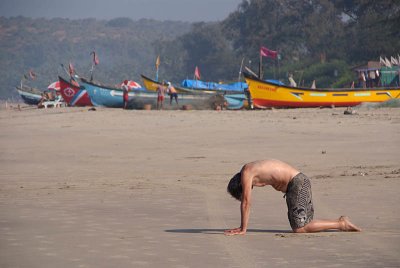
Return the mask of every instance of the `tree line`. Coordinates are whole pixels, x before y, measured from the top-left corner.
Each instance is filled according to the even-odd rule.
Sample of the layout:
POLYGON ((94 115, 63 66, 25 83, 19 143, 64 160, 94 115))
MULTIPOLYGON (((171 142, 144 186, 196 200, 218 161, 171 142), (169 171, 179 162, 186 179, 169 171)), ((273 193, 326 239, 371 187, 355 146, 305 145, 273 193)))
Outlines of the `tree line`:
POLYGON ((279 60, 263 59, 263 67, 264 78, 274 78, 287 82, 288 73, 292 73, 297 80, 305 81, 307 87, 315 79, 318 87, 336 87, 349 86, 356 77, 352 68, 383 57, 397 56, 400 52, 400 1, 386 0, 376 1, 369 0, 243 0, 236 10, 221 22, 212 24, 200 23, 194 24, 191 31, 156 49, 162 54, 173 56, 173 50, 181 51, 178 65, 168 67, 166 77, 173 77, 174 74, 189 73, 198 65, 206 80, 236 80, 241 62, 257 72, 259 68, 260 48, 264 46, 279 53, 279 60))
POLYGON ((295 79, 301 81, 307 86, 315 79, 318 87, 336 87, 349 85, 355 78, 351 69, 370 60, 379 60, 380 56, 397 56, 400 52, 400 0, 382 0, 243 0, 226 19, 218 22, 202 22, 192 23, 172 21, 159 21, 143 19, 136 21, 126 18, 117 18, 109 21, 92 19, 77 20, 59 19, 33 19, 22 17, 0 18, 0 80, 1 84, 0 97, 4 99, 16 94, 14 87, 19 84, 23 75, 33 69, 38 75, 35 81, 28 79, 27 83, 43 88, 57 79, 57 74, 66 75, 60 66, 72 62, 77 72, 83 76, 87 76, 91 66, 90 52, 96 51, 100 62, 95 69, 95 79, 107 84, 116 84, 125 79, 130 79, 140 82, 140 73, 155 78, 155 59, 160 56, 159 78, 177 83, 186 78, 192 79, 195 67, 199 66, 202 80, 232 82, 238 80, 240 67, 242 63, 255 71, 259 69, 260 47, 264 46, 279 53, 278 59, 263 58, 263 68, 264 78, 275 78, 286 82, 288 74, 292 73, 295 79))

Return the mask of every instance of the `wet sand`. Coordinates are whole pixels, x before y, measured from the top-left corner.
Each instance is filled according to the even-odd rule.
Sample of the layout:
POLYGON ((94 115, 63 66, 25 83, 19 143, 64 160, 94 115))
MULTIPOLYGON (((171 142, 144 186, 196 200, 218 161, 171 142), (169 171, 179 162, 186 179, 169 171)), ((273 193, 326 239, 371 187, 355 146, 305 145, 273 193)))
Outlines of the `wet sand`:
POLYGON ((116 109, 61 108, 41 110, 24 108, 20 111, 15 109, 0 110, 0 267, 400 267, 400 215, 398 211, 400 182, 400 108, 360 108, 357 115, 344 115, 344 109, 305 109, 249 111, 127 111, 116 109), (346 215, 364 231, 360 233, 326 232, 313 234, 292 234, 286 215, 286 205, 283 194, 267 187, 255 189, 248 233, 244 236, 226 237, 222 230, 240 226, 239 203, 226 193, 226 183, 246 162, 275 157, 296 167, 311 178, 316 218, 328 219, 346 215))

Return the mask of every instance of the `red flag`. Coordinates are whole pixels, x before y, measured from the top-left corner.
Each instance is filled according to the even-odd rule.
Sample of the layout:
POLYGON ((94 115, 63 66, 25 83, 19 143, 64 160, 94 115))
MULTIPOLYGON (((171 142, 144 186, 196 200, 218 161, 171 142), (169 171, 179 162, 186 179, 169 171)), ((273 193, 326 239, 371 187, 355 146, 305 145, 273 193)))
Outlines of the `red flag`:
POLYGON ((68 66, 70 76, 73 76, 74 70, 74 68, 71 62, 69 64, 69 68, 68 66))
POLYGON ((194 75, 197 80, 200 80, 200 76, 201 78, 200 73, 198 66, 196 66, 195 69, 194 75))
POLYGON ((260 50, 260 55, 264 57, 269 57, 275 59, 277 58, 278 52, 276 51, 271 50, 265 47, 261 47, 260 50))
POLYGON ((97 55, 95 51, 93 51, 92 50, 91 55, 93 55, 93 61, 94 65, 98 65, 99 64, 99 60, 97 55))

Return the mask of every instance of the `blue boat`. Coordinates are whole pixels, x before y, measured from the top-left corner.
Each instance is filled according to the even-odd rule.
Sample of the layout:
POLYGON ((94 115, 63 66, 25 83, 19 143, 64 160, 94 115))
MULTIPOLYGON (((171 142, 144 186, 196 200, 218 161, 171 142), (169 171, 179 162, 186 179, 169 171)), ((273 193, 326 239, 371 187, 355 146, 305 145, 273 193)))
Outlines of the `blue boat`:
POLYGON ((212 82, 206 82, 199 80, 194 80, 186 79, 181 82, 181 87, 196 90, 206 90, 219 92, 223 92, 227 94, 244 93, 244 92, 248 87, 246 83, 244 82, 238 82, 227 84, 212 82))
POLYGON ((245 94, 225 94, 224 97, 227 103, 227 109, 232 110, 238 110, 243 108, 247 106, 248 104, 248 99, 245 94))
MULTIPOLYGON (((122 89, 114 87, 106 86, 81 78, 81 84, 87 91, 94 106, 99 106, 113 108, 123 108, 123 93, 122 89)), ((224 99, 222 95, 216 94, 204 94, 198 93, 194 94, 188 93, 178 93, 178 98, 179 106, 185 105, 195 109, 212 109, 219 105, 223 105, 224 99)), ((144 109, 146 104, 156 108, 157 103, 157 92, 145 90, 131 90, 128 94, 129 97, 128 108, 133 109, 144 109)), ((171 105, 167 97, 164 102, 163 109, 180 109, 173 101, 171 105)))
POLYGON ((241 109, 245 107, 247 103, 246 93, 248 86, 245 82, 236 82, 228 84, 219 83, 213 82, 207 82, 199 80, 194 80, 186 79, 181 82, 181 86, 180 88, 188 91, 197 92, 220 93, 224 96, 226 103, 225 107, 228 109, 233 110, 241 109))
POLYGON ((16 88, 20 96, 24 102, 25 103, 29 105, 38 105, 42 98, 42 93, 40 90, 26 86, 22 85, 22 86, 16 88))
MULTIPOLYGON (((181 85, 175 87, 178 93, 205 94, 218 94, 222 95, 225 99, 226 104, 224 105, 226 109, 234 110, 241 109, 246 106, 247 100, 245 93, 245 89, 247 88, 247 84, 241 82, 229 84, 233 88, 225 87, 220 85, 218 90, 215 85, 212 89, 210 87, 206 88, 205 85, 203 88, 187 87, 183 87, 182 85, 190 86, 191 85, 189 81, 196 81, 194 80, 184 80, 181 85)), ((157 87, 161 85, 161 82, 153 80, 142 74, 143 81, 146 88, 151 91, 155 91, 157 87)), ((208 83, 208 85, 217 84, 210 82, 199 82, 204 83, 208 83)))

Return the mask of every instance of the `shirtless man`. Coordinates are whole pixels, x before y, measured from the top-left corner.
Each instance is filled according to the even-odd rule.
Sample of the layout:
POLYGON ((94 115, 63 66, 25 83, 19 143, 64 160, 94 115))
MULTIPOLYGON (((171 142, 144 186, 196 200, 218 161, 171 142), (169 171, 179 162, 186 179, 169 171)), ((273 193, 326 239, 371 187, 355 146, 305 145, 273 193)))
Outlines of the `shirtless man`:
POLYGON ((163 105, 166 88, 165 87, 165 82, 162 83, 162 84, 157 87, 157 110, 162 109, 163 109, 163 105))
POLYGON ((244 165, 240 172, 235 175, 230 181, 228 185, 227 190, 232 196, 241 202, 240 210, 241 212, 241 223, 240 227, 234 229, 226 230, 224 235, 244 235, 247 231, 249 219, 251 202, 251 195, 253 186, 260 187, 270 185, 276 190, 285 193, 288 210, 288 217, 292 230, 296 233, 306 233, 323 231, 328 230, 355 231, 361 231, 361 229, 351 223, 347 217, 342 216, 335 220, 319 220, 313 219, 314 210, 312 201, 311 184, 309 178, 291 166, 279 160, 258 160, 244 165))
POLYGON ((168 82, 167 85, 168 85, 167 89, 168 93, 170 96, 170 105, 172 105, 172 102, 174 98, 176 103, 178 106, 178 98, 177 91, 173 85, 172 86, 171 82, 168 82))

